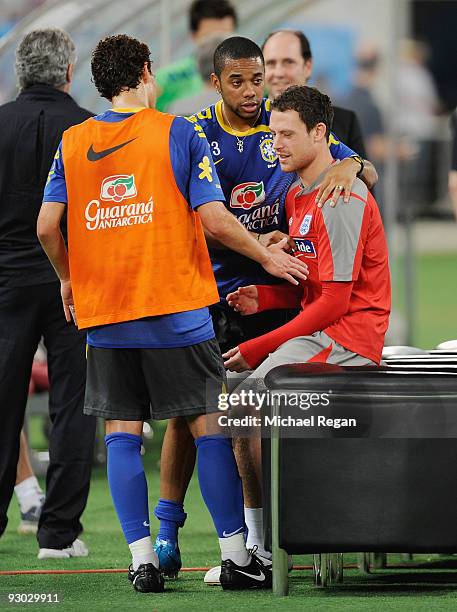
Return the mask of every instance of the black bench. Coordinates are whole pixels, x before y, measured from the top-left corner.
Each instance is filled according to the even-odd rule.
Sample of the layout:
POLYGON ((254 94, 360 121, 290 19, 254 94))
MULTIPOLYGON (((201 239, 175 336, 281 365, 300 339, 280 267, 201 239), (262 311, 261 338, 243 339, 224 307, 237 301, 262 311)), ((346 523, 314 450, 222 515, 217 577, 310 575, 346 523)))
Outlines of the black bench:
POLYGON ((270 392, 281 392, 281 398, 274 402, 268 425, 264 425, 262 447, 265 526, 265 545, 272 548, 274 593, 287 593, 287 554, 314 553, 316 581, 323 584, 342 579, 342 552, 455 552, 457 544, 457 370, 440 372, 392 367, 343 367, 324 364, 294 364, 274 368, 264 379, 270 392), (330 403, 304 411, 296 406, 284 406, 285 398, 303 392, 329 395, 330 403), (273 416, 288 416, 298 420, 315 415, 311 426, 283 426, 271 423, 273 416), (355 419, 356 425, 345 426, 335 427, 336 419, 355 419), (323 419, 333 426, 317 424, 318 415, 323 419))

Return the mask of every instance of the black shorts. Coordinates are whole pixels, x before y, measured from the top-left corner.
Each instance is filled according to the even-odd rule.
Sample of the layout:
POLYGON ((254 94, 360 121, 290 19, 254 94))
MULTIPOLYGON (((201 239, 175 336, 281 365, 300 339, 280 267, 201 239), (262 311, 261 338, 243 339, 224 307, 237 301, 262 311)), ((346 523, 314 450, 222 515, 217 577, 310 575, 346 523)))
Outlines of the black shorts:
POLYGON ((288 310, 271 310, 248 316, 243 316, 231 308, 224 302, 220 302, 210 307, 214 330, 222 353, 250 339, 255 338, 271 331, 283 325, 296 316, 297 312, 288 310))
POLYGON ((217 340, 214 339, 186 347, 159 349, 153 348, 147 349, 97 348, 89 346, 87 356, 87 380, 84 413, 108 419, 134 421, 153 419, 160 420, 180 416, 191 416, 217 411, 219 393, 225 392, 226 376, 217 340))

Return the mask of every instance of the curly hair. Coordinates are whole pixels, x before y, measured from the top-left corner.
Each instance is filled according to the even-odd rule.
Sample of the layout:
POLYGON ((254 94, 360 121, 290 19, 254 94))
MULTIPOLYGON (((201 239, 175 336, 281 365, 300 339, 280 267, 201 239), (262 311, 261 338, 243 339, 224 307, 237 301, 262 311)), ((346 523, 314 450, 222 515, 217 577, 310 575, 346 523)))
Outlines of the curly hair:
POLYGON ((288 88, 273 101, 272 106, 272 110, 276 110, 280 112, 284 112, 288 110, 295 110, 299 115, 306 127, 308 132, 314 128, 319 123, 324 123, 326 127, 326 136, 329 135, 333 121, 334 113, 330 98, 315 88, 307 86, 299 86, 295 85, 288 88))
POLYGON ((111 100, 125 90, 137 88, 140 83, 145 63, 150 71, 151 69, 150 50, 146 44, 126 35, 121 34, 107 37, 99 42, 92 54, 91 63, 92 79, 101 96, 111 100))

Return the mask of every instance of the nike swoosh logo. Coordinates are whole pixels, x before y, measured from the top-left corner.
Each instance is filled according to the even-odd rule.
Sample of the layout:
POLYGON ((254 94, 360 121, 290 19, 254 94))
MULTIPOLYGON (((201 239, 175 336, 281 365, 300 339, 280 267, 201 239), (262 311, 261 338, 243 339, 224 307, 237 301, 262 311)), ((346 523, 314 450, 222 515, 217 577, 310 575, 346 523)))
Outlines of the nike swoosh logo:
POLYGON ((223 537, 229 537, 234 535, 244 530, 244 527, 242 527, 230 533, 226 533, 224 529, 223 533, 223 537))
POLYGON ((214 162, 214 165, 216 165, 221 162, 222 162, 224 158, 222 158, 214 162))
POLYGON ((260 575, 255 575, 236 569, 237 572, 253 579, 260 582, 261 581, 265 580, 265 576, 261 570, 260 575))
POLYGON ((150 526, 150 523, 146 521, 144 521, 143 524, 143 526, 148 527, 150 526))
POLYGON ((100 151, 96 151, 93 149, 93 145, 91 145, 87 152, 87 159, 92 162, 98 161, 109 155, 122 148, 136 139, 136 136, 135 138, 110 148, 100 151))

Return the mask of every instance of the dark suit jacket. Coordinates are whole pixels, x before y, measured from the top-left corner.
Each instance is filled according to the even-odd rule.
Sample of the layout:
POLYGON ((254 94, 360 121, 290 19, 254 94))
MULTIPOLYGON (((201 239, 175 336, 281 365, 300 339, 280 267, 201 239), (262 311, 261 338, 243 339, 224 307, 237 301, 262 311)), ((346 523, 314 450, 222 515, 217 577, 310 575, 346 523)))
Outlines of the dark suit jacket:
POLYGON ((366 159, 366 153, 361 130, 359 122, 354 111, 335 106, 334 107, 334 118, 332 127, 332 131, 339 140, 349 147, 364 159, 366 159))
POLYGON ((34 85, 22 91, 16 100, 0 106, 0 284, 17 287, 55 282, 56 275, 37 238, 36 225, 48 173, 64 130, 89 118, 93 114, 78 106, 70 95, 47 85, 34 85))

